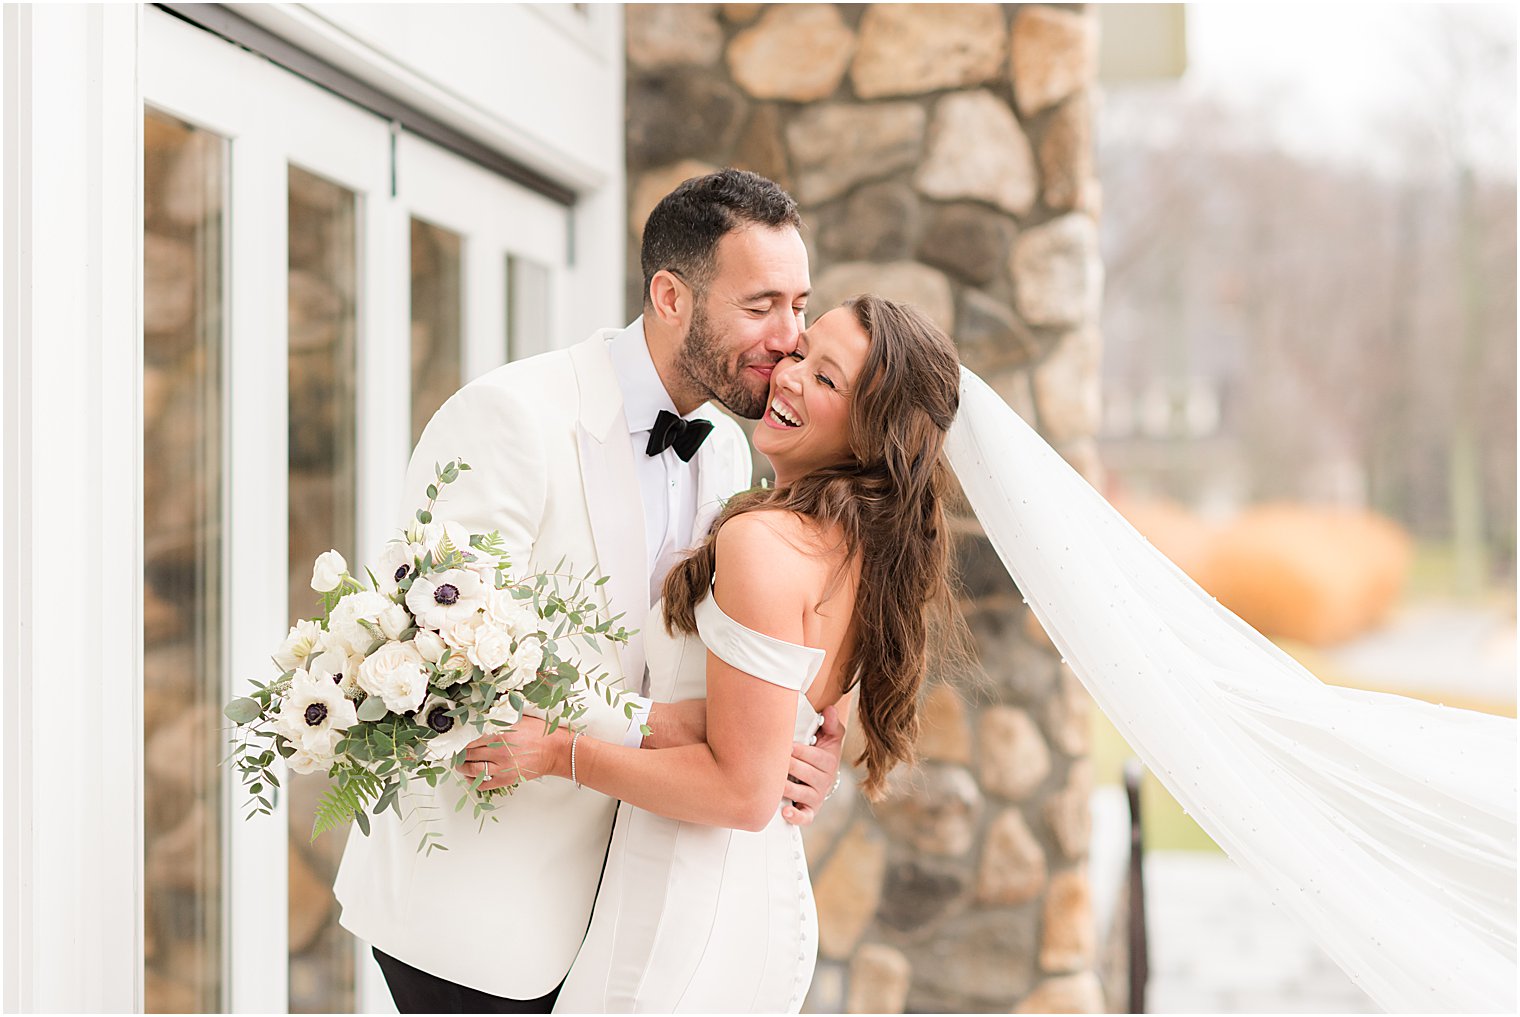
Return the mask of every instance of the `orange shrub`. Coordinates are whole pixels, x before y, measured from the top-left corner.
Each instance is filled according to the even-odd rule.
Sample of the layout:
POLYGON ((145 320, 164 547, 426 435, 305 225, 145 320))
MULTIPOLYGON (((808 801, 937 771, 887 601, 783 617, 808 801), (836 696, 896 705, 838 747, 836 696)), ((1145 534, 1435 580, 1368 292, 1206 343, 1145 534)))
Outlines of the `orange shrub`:
POLYGON ((1215 533, 1203 567, 1193 576, 1231 610, 1267 636, 1293 638, 1316 646, 1342 642, 1377 625, 1397 602, 1413 553, 1409 538, 1395 523, 1371 513, 1272 503, 1249 510, 1215 533))
POLYGON ((1236 614, 1267 636, 1288 638, 1319 646, 1346 640, 1377 625, 1397 603, 1410 563, 1413 548, 1407 535, 1394 522, 1367 512, 1281 503, 1258 506, 1221 525, 1209 523, 1174 502, 1114 500, 1115 507, 1163 553, 1236 614))

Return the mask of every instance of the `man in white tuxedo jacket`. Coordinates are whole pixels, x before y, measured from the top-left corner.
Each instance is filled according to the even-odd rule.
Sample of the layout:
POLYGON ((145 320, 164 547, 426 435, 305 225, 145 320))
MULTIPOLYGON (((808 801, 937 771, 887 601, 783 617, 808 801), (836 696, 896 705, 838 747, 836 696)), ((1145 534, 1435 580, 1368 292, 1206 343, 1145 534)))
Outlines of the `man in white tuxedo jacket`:
MULTIPOLYGON (((459 458, 473 467, 440 498, 436 513, 476 532, 501 531, 517 571, 546 571, 562 559, 579 572, 595 566, 606 576, 606 606, 637 633, 622 647, 606 644, 598 664, 615 685, 637 695, 646 688, 642 632, 663 621, 651 610, 670 565, 706 533, 727 497, 750 486, 751 458, 745 433, 708 401, 718 400, 742 417, 758 418, 766 407, 770 369, 795 349, 810 283, 795 203, 775 184, 753 174, 727 170, 681 184, 649 215, 642 247, 646 313, 625 329, 601 331, 576 346, 503 366, 461 388, 432 418, 412 455, 404 487, 408 504, 421 496, 438 464, 459 458)), ((457 790, 421 790, 411 797, 412 816, 404 822, 388 812, 374 820, 370 836, 351 833, 335 886, 345 928, 373 947, 401 1012, 548 1012, 586 932, 617 802, 562 780, 528 782, 503 803, 481 832, 469 806, 456 813, 457 790), (449 850, 419 853, 417 843, 428 828, 441 833, 449 850), (534 914, 533 937, 513 938, 516 913, 534 914)), ((658 704, 634 694, 634 717, 588 695, 587 729, 600 739, 654 747, 699 741, 704 734, 703 703, 658 704)), ((834 720, 815 747, 797 746, 789 820, 808 823, 837 775, 842 729, 834 720)))

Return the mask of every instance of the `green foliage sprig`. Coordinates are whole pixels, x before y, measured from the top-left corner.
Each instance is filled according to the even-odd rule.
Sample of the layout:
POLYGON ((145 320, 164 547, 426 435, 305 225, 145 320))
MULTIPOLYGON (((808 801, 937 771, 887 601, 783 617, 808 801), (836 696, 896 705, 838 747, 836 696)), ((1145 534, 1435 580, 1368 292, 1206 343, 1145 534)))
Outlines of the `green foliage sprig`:
MULTIPOLYGON (((570 571, 562 558, 552 569, 517 578, 511 576, 509 550, 501 533, 471 534, 466 547, 458 547, 446 527, 439 539, 414 559, 388 600, 406 608, 406 595, 419 577, 494 562, 494 590, 505 591, 537 620, 542 654, 534 675, 515 689, 511 662, 491 674, 478 666, 458 667, 458 653, 449 646, 435 663, 419 651, 429 683, 423 701, 445 700, 449 717, 478 736, 511 730, 511 725, 486 715, 505 698, 516 715, 531 707, 541 712, 551 731, 564 724, 578 726, 587 709, 585 696, 596 695, 615 708, 630 693, 613 687, 607 672, 589 670, 576 660, 579 649, 600 653, 604 644, 624 644, 633 633, 620 623, 624 615, 605 617, 596 593, 608 577, 570 571)), ((383 700, 348 682, 355 720, 336 739, 327 775, 331 783, 318 803, 311 839, 353 822, 368 836, 372 817, 390 810, 403 822, 419 817, 425 822, 436 808, 427 797, 407 794, 421 785, 435 789, 450 781, 465 788, 454 805, 457 812, 468 802, 482 826, 513 788, 482 790, 482 779, 466 780, 454 768, 464 760, 463 747, 446 759, 429 758, 436 732, 415 715, 392 713, 383 700)), ((233 699, 223 711, 238 732, 229 758, 249 793, 248 817, 273 813, 280 789, 277 760, 291 758, 298 750, 275 725, 282 701, 293 692, 297 671, 292 668, 267 684, 253 680, 251 694, 233 699)), ((435 465, 435 480, 426 487, 427 504, 415 513, 417 526, 428 527, 443 490, 471 468, 458 460, 435 465)), ((335 589, 321 594, 319 624, 325 634, 340 601, 367 588, 345 572, 335 589)), ((374 637, 361 655, 367 657, 389 641, 376 624, 360 618, 364 631, 374 637)), ((447 850, 439 833, 424 828, 418 851, 447 850)), ((415 640, 419 630, 415 616, 394 641, 403 643, 415 640)), ((408 544, 420 541, 423 531, 412 529, 400 539, 408 544)), ((370 591, 383 590, 372 571, 366 569, 370 591)), ((301 666, 311 666, 321 648, 314 645, 301 666)), ((510 644, 514 656, 529 636, 524 634, 510 644)), ((632 718, 633 703, 624 702, 623 715, 632 718)))

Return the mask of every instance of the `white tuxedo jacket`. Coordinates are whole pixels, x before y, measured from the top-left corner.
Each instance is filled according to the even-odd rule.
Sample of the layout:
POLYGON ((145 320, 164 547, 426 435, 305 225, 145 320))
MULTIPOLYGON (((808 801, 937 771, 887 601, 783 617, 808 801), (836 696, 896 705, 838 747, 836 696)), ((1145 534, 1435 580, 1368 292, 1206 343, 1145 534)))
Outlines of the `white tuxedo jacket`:
MULTIPOLYGON (((403 812, 417 811, 404 824, 388 811, 373 822, 370 836, 352 830, 335 884, 343 928, 383 951, 422 970, 495 995, 519 999, 543 996, 564 978, 586 932, 617 802, 563 780, 530 782, 503 801, 481 832, 469 806, 456 813, 457 790, 423 788, 403 799, 403 812), (424 814, 449 850, 418 854, 424 814)), ((581 652, 582 663, 606 670, 614 684, 638 693, 644 672, 643 632, 663 621, 649 616, 647 554, 640 492, 622 400, 606 346, 618 330, 603 330, 575 347, 504 365, 463 387, 432 417, 412 455, 405 483, 408 523, 439 463, 461 458, 473 468, 444 490, 434 516, 458 521, 472 532, 500 531, 511 551, 514 571, 546 571, 562 559, 580 573, 594 566, 611 578, 600 590, 611 613, 626 612, 622 625, 639 630, 623 648, 604 642, 600 661, 581 652)), ((705 534, 726 498, 750 485, 752 459, 740 426, 709 405, 700 412, 716 426, 697 454, 697 538, 705 534)), ((630 723, 621 712, 588 695, 587 730, 605 741, 622 742, 630 723)))

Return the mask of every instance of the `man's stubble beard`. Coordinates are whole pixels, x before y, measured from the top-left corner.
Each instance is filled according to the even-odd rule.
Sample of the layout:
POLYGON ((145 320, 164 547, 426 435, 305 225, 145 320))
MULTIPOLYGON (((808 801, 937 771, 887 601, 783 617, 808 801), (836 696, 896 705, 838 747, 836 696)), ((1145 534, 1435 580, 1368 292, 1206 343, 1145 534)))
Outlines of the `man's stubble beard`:
POLYGON ((741 418, 755 420, 763 416, 768 400, 768 386, 762 392, 756 392, 745 385, 742 377, 748 366, 741 363, 737 368, 737 375, 729 373, 730 363, 716 334, 712 331, 702 301, 697 301, 691 323, 681 346, 678 361, 680 368, 694 386, 741 418))

